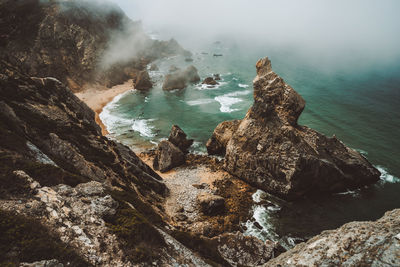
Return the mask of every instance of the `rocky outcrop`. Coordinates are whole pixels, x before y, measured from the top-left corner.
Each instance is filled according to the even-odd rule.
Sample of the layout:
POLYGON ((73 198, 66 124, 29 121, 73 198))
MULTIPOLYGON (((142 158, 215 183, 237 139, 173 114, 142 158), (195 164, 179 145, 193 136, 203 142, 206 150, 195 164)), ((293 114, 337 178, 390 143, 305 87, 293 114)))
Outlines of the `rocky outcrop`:
POLYGON ((189 83, 195 83, 200 81, 200 77, 199 77, 197 69, 193 66, 190 66, 184 70, 177 70, 173 72, 166 75, 162 86, 163 90, 164 90, 184 89, 189 83))
POLYGON ((159 144, 156 151, 156 155, 153 162, 153 167, 155 170, 159 170, 161 172, 166 172, 170 170, 175 167, 177 167, 181 165, 185 162, 185 156, 183 152, 176 146, 170 142, 165 140, 164 140, 159 143, 159 144))
POLYGON ((68 85, 71 90, 78 91, 87 83, 98 83, 110 87, 124 82, 134 77, 139 71, 144 69, 150 61, 167 56, 179 54, 186 55, 191 53, 184 50, 175 40, 165 41, 153 40, 146 35, 141 27, 141 23, 130 20, 119 7, 113 4, 94 1, 50 1, 30 0, 22 1, 0 0, 0 58, 6 59, 23 72, 35 77, 54 77, 68 85), (113 60, 123 52, 123 59, 117 61, 113 60), (116 49, 113 44, 117 44, 116 49))
POLYGON ((192 139, 187 139, 187 135, 184 132, 179 126, 175 125, 173 125, 169 136, 168 141, 175 145, 176 146, 183 152, 186 154, 188 152, 188 148, 192 145, 194 140, 192 139))
POLYGON ((149 73, 145 70, 139 72, 133 82, 134 86, 135 89, 140 90, 144 90, 144 91, 149 89, 152 88, 153 85, 150 78, 149 73))
POLYGON ((203 84, 211 85, 215 85, 220 84, 212 77, 208 77, 204 79, 202 83, 203 84))
MULTIPOLYGON (((318 194, 324 192, 337 192, 352 189, 373 183, 379 179, 380 173, 359 153, 345 145, 335 137, 329 138, 305 126, 298 125, 297 121, 305 105, 304 99, 280 77, 272 71, 271 64, 267 57, 256 62, 257 76, 254 80, 254 103, 227 143, 225 158, 225 167, 230 173, 239 177, 261 189, 288 199, 293 199, 308 194, 318 194)), ((209 143, 216 143, 212 139, 209 143)), ((230 135, 229 131, 226 135, 230 135)))
POLYGON ((217 244, 216 246, 219 253, 223 258, 233 266, 260 266, 266 263, 267 261, 275 256, 274 252, 276 248, 276 244, 272 242, 264 242, 254 237, 250 236, 246 236, 239 232, 231 233, 223 234, 211 239, 217 244))
POLYGON ((202 212, 206 215, 212 215, 221 214, 225 212, 225 200, 223 197, 208 193, 204 192, 201 193, 197 195, 197 201, 200 207, 202 212))
POLYGON ((304 243, 298 244, 292 249, 282 254, 276 258, 268 262, 265 266, 280 266, 284 267, 295 266, 385 266, 400 266, 400 210, 398 209, 386 213, 382 218, 374 222, 354 222, 348 223, 335 230, 325 231, 304 243))
MULTIPOLYGON (((159 217, 162 211, 153 204, 161 202, 168 191, 161 178, 148 166, 144 163, 127 147, 102 136, 99 126, 94 122, 94 113, 65 86, 55 78, 37 78, 27 76, 6 62, 0 60, 0 166, 0 211, 5 210, 18 213, 45 222, 53 231, 66 238, 60 240, 71 245, 85 260, 95 265, 119 265, 119 260, 123 260, 125 266, 131 266, 131 260, 121 254, 128 255, 137 249, 141 241, 139 235, 136 243, 125 240, 123 236, 130 235, 120 229, 129 229, 133 233, 143 227, 151 229, 149 222, 160 221, 159 217), (115 247, 120 247, 121 256, 112 255, 115 247), (120 218, 129 213, 130 218, 136 218, 132 222, 120 218), (122 222, 129 222, 130 226, 120 226, 122 222), (103 252, 110 255, 104 257, 103 252)), ((22 240, 13 240, 21 254, 19 259, 25 259, 24 250, 19 250, 22 240)), ((159 247, 161 243, 146 243, 153 248, 159 247)), ((14 260, 12 253, 4 259, 14 260)), ((58 255, 64 259, 68 255, 58 255)), ((35 257, 42 255, 38 252, 35 257)), ((33 260, 44 260, 37 258, 33 260)))
POLYGON ((207 142, 206 145, 207 151, 209 155, 225 155, 225 150, 228 142, 231 138, 233 134, 237 129, 241 121, 239 120, 235 120, 231 121, 225 121, 221 123, 215 128, 213 133, 211 137, 207 142))

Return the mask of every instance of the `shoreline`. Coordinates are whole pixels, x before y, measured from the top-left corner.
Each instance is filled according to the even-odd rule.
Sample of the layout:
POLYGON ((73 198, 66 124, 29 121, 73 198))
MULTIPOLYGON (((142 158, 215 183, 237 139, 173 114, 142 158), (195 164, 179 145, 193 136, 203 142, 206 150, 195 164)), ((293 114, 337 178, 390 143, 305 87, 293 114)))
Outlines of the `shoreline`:
POLYGON ((105 106, 109 103, 117 96, 129 90, 134 89, 132 79, 130 79, 122 84, 118 85, 108 88, 104 86, 98 85, 89 85, 85 86, 81 92, 75 93, 76 96, 95 112, 95 121, 101 128, 102 135, 108 135, 109 133, 105 125, 101 120, 99 116, 105 106))

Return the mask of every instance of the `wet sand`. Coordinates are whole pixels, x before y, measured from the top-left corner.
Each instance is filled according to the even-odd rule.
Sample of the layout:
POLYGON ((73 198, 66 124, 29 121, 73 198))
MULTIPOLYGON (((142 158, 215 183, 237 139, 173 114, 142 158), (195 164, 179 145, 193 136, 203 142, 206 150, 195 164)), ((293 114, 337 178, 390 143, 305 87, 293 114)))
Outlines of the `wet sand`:
POLYGON ((75 93, 77 97, 88 105, 95 113, 95 119, 98 125, 101 127, 103 136, 108 134, 106 127, 100 119, 99 114, 102 112, 103 108, 117 96, 129 90, 133 89, 132 80, 128 80, 123 84, 115 86, 111 88, 104 87, 106 86, 94 85, 86 86, 81 92, 75 93))

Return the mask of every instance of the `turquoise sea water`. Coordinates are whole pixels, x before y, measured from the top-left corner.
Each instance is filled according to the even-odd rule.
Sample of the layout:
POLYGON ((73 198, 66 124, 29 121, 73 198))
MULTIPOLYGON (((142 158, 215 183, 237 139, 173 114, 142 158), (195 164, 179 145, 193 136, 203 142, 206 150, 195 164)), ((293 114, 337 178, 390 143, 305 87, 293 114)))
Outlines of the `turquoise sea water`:
POLYGON ((252 103, 252 81, 255 76, 255 63, 260 57, 269 56, 272 61, 273 70, 304 97, 307 103, 306 108, 300 118, 299 123, 315 129, 329 136, 334 134, 349 146, 358 150, 383 172, 382 181, 373 186, 356 191, 317 199, 305 199, 290 203, 282 202, 269 199, 273 206, 255 206, 255 219, 265 228, 261 230, 248 225, 249 233, 266 238, 282 238, 289 246, 296 237, 307 238, 323 230, 335 228, 346 222, 356 220, 367 220, 379 218, 385 211, 400 207, 400 168, 400 65, 379 64, 375 67, 345 68, 333 68, 329 69, 297 59, 284 51, 262 49, 242 50, 235 46, 217 42, 204 49, 193 52, 193 62, 186 62, 182 57, 175 57, 156 62, 160 70, 149 73, 156 85, 148 92, 130 91, 118 97, 105 108, 101 116, 112 136, 137 150, 152 146, 168 135, 172 125, 177 124, 192 138, 196 141, 192 149, 196 152, 205 152, 205 143, 218 123, 227 120, 243 118, 252 103), (220 74, 222 79, 220 85, 211 89, 200 85, 191 85, 181 91, 165 92, 161 89, 163 76, 172 65, 182 68, 192 64, 197 68, 202 79, 216 73, 220 74), (213 57, 214 53, 223 54, 223 57, 213 57))

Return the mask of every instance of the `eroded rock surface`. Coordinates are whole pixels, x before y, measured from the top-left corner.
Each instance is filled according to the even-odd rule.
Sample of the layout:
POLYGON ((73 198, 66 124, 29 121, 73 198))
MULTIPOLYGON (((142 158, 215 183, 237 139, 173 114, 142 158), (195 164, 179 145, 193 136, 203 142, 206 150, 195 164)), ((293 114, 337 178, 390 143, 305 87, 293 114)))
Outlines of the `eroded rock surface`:
POLYGON ((239 120, 235 120, 231 121, 225 121, 221 123, 215 128, 213 133, 210 139, 206 142, 207 151, 209 155, 223 155, 225 154, 225 150, 228 142, 231 138, 233 134, 237 129, 241 121, 239 120))
POLYGON ((278 266, 284 267, 295 266, 379 266, 400 266, 400 209, 387 212, 381 219, 374 222, 354 222, 348 223, 335 230, 325 231, 304 243, 299 244, 292 249, 282 254, 264 265, 269 267, 278 266))
POLYGON ((225 211, 225 200, 223 197, 216 195, 204 192, 201 192, 197 197, 197 201, 200 207, 202 212, 206 215, 210 215, 223 214, 225 211))
POLYGON ((168 141, 169 141, 179 148, 182 152, 186 153, 188 152, 188 148, 192 145, 194 140, 192 139, 187 139, 187 135, 186 134, 179 126, 175 125, 173 125, 169 136, 168 141))
POLYGON ((151 88, 152 88, 153 85, 148 72, 145 70, 141 71, 140 71, 137 76, 134 80, 134 85, 135 89, 140 90, 147 90, 151 88))
POLYGON ((185 162, 185 156, 184 154, 179 148, 169 141, 164 140, 159 143, 159 144, 157 148, 156 155, 153 162, 153 167, 155 170, 159 170, 162 172, 166 172, 170 170, 175 167, 177 167, 181 165, 185 162))
MULTIPOLYGON (((238 126, 226 145, 225 166, 230 173, 239 177, 259 188, 288 199, 292 199, 308 194, 316 194, 324 192, 337 192, 352 189, 373 183, 379 179, 380 173, 359 153, 345 145, 335 137, 329 138, 305 126, 298 125, 297 121, 305 105, 304 99, 280 77, 272 71, 271 64, 267 57, 256 62, 257 75, 254 81, 254 103, 238 126)), ((222 134, 217 131, 218 135, 224 135, 222 130, 222 134)), ((230 132, 232 127, 226 127, 230 132)), ((223 125, 218 127, 223 130, 223 125)), ((229 132, 225 135, 230 136, 229 132)))

